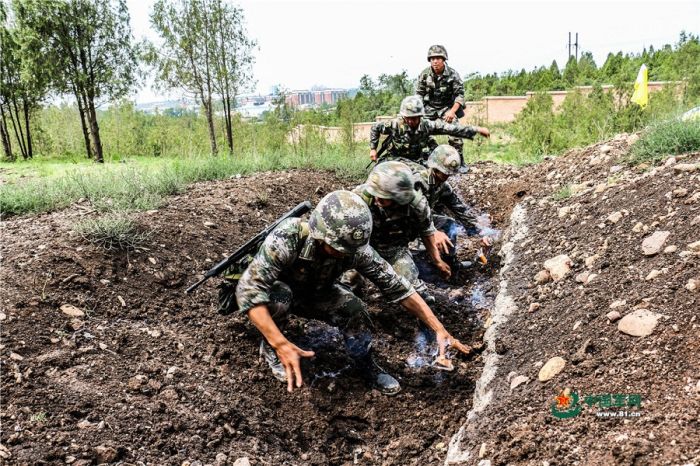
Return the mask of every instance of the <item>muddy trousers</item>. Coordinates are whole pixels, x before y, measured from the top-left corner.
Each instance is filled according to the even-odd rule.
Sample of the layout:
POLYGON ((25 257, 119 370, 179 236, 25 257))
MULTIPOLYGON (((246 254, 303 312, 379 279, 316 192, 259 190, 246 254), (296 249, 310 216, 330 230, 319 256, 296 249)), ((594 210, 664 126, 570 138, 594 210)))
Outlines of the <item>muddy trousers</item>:
POLYGON ((427 292, 427 288, 425 284, 419 277, 419 270, 415 263, 411 253, 407 245, 405 246, 398 246, 387 248, 376 248, 378 254, 390 264, 396 273, 407 279, 416 291, 422 295, 427 292))
POLYGON ((372 324, 369 314, 362 300, 345 288, 337 284, 328 289, 310 296, 299 293, 295 295, 289 285, 280 281, 275 281, 269 292, 270 301, 267 305, 270 313, 277 326, 282 330, 286 327, 290 312, 300 317, 311 318, 325 322, 336 327, 343 333, 346 353, 360 365, 367 364, 371 359, 372 324))

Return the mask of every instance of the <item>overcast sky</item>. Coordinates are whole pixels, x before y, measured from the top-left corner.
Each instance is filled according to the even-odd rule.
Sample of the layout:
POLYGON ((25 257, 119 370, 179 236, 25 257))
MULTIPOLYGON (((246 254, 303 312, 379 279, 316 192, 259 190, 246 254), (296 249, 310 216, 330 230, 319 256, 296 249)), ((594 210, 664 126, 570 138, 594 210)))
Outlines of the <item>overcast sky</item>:
MULTIPOLYGON (((650 45, 659 47, 667 43, 676 43, 682 30, 696 34, 700 34, 700 1, 673 2, 591 1, 586 2, 424 1, 375 0, 349 1, 332 0, 301 1, 246 0, 234 2, 244 10, 249 35, 258 41, 254 71, 258 93, 267 94, 273 85, 280 84, 289 89, 308 89, 315 85, 345 88, 358 87, 361 75, 395 74, 405 70, 413 78, 427 65, 426 54, 430 44, 444 44, 449 54, 448 64, 464 76, 471 72, 488 73, 547 65, 556 59, 561 68, 567 61, 568 32, 579 33, 579 51, 590 51, 600 66, 610 51, 637 52, 650 45)), ((150 27, 149 16, 154 0, 127 0, 131 14, 132 28, 136 38, 157 39, 150 27)), ((145 86, 137 96, 139 103, 156 100, 166 96, 145 86)), ((178 97, 181 93, 175 92, 167 97, 178 97)))

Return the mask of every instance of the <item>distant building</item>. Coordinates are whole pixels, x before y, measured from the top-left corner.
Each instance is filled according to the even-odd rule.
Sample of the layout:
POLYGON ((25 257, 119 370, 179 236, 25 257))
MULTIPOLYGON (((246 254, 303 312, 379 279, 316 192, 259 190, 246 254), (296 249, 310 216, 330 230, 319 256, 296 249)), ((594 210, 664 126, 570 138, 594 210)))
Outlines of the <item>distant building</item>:
POLYGON ((324 104, 333 105, 337 103, 342 98, 347 97, 347 90, 343 89, 325 89, 323 90, 297 90, 289 92, 285 99, 287 104, 295 107, 306 106, 312 107, 316 106, 320 106, 324 104))

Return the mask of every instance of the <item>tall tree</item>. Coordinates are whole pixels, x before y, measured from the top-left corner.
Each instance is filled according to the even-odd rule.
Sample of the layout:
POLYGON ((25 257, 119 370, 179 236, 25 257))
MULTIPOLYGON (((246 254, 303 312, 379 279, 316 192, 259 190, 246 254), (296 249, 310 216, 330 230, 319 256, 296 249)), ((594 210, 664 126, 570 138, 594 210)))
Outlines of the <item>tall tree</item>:
POLYGON ((160 85, 168 89, 178 88, 196 96, 201 103, 207 121, 212 155, 218 151, 214 119, 214 99, 218 96, 223 101, 226 137, 229 150, 233 151, 232 122, 232 111, 237 93, 251 81, 252 50, 256 43, 247 37, 242 10, 225 3, 221 0, 156 0, 151 13, 151 24, 161 37, 162 43, 157 49, 155 45, 150 45, 147 60, 157 68, 157 78, 160 85))
POLYGON ((244 22, 244 15, 242 10, 219 0, 211 0, 211 12, 215 35, 214 39, 215 73, 214 87, 221 99, 223 106, 225 135, 229 153, 233 154, 233 134, 232 113, 235 106, 236 98, 241 90, 250 88, 253 80, 252 75, 252 65, 254 60, 252 52, 257 43, 248 37, 244 22))
POLYGON ((34 69, 38 69, 44 64, 51 64, 53 86, 60 93, 71 93, 75 96, 81 119, 88 158, 94 156, 96 162, 103 162, 103 149, 97 116, 97 108, 106 101, 119 99, 128 93, 136 83, 137 48, 133 43, 126 0, 15 0, 15 7, 18 23, 28 31, 24 56, 35 62, 34 69))

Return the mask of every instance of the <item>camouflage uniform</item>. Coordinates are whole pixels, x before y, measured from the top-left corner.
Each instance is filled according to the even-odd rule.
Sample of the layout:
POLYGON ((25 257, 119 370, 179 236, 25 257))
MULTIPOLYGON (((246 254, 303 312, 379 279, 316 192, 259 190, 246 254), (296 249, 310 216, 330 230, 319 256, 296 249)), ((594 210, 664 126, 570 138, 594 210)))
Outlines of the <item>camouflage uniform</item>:
POLYGON ((446 135, 453 136, 461 142, 461 138, 473 138, 477 133, 476 128, 459 124, 453 124, 438 120, 433 121, 422 119, 419 126, 413 131, 400 117, 386 122, 377 122, 372 125, 370 132, 370 149, 377 149, 381 135, 385 135, 391 139, 384 155, 390 159, 404 159, 416 162, 423 163, 431 151, 437 147, 437 143, 432 135, 446 135))
MULTIPOLYGON (((416 85, 415 93, 423 98, 426 114, 425 118, 434 121, 438 121, 442 119, 447 111, 456 103, 459 103, 461 107, 457 112, 457 119, 464 116, 462 108, 464 105, 464 90, 463 83, 459 75, 456 71, 445 64, 445 68, 442 74, 436 75, 430 66, 422 71, 418 78, 416 85)), ((462 154, 463 144, 462 138, 458 137, 450 137, 448 140, 449 144, 457 149, 460 154, 462 154)))
POLYGON ((370 244, 379 254, 383 258, 388 261, 397 273, 408 280, 419 294, 423 294, 427 291, 425 285, 418 277, 418 270, 409 251, 408 244, 418 237, 432 236, 436 230, 431 219, 431 213, 426 199, 420 192, 416 192, 414 199, 406 205, 395 205, 391 208, 385 209, 381 207, 376 203, 373 195, 368 192, 366 184, 356 187, 353 191, 364 199, 369 207, 372 214, 373 227, 370 239, 370 244))
POLYGON ((408 281, 396 274, 389 264, 371 247, 365 246, 343 258, 330 257, 320 251, 320 241, 309 234, 308 224, 297 218, 285 220, 268 236, 238 283, 236 295, 240 312, 245 313, 257 305, 266 304, 275 322, 283 328, 291 308, 296 315, 327 321, 344 331, 346 338, 345 342, 350 356, 358 358, 367 353, 371 339, 367 328, 369 324, 367 312, 364 303, 351 292, 335 283, 344 271, 354 269, 373 282, 391 302, 401 301, 415 292, 408 281))
MULTIPOLYGON (((447 234, 451 242, 456 246, 457 235, 460 223, 470 236, 477 234, 477 219, 473 209, 466 204, 447 181, 439 183, 434 175, 433 170, 437 169, 451 175, 456 174, 459 167, 458 155, 454 149, 445 145, 441 145, 431 154, 428 163, 431 168, 426 168, 413 164, 409 167, 414 171, 416 178, 416 186, 420 188, 427 200, 433 214, 432 218, 436 228, 447 234), (446 210, 452 213, 456 219, 445 214, 446 210), (445 162, 451 164, 446 167, 445 162)), ((448 257, 448 263, 454 265, 456 258, 456 247, 452 247, 448 257)))

